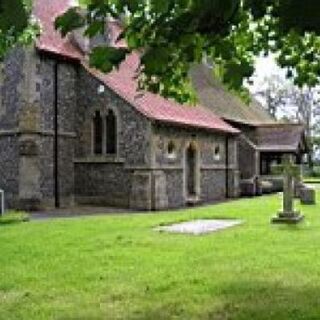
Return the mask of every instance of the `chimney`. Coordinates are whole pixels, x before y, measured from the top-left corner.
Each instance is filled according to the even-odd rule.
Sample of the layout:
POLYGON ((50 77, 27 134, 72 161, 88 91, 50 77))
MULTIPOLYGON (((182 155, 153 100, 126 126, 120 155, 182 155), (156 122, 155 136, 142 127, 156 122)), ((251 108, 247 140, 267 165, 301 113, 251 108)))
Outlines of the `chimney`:
MULTIPOLYGON (((71 40, 84 54, 88 54, 94 47, 102 45, 106 45, 108 42, 108 32, 107 23, 105 23, 105 27, 104 32, 103 34, 99 34, 91 38, 86 37, 84 33, 87 27, 85 26, 77 29, 72 32, 71 36, 71 40)), ((86 16, 87 12, 86 9, 80 8, 79 7, 80 14, 84 16, 86 16)))

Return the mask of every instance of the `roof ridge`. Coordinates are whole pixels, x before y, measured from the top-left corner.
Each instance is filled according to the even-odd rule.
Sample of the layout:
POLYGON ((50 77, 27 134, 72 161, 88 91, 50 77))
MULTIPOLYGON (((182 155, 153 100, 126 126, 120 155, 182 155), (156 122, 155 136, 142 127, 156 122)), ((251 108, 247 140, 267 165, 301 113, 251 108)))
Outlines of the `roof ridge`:
MULTIPOLYGON (((117 69, 107 74, 103 74, 97 70, 89 67, 85 59, 84 54, 75 49, 74 45, 69 41, 68 37, 63 39, 59 33, 54 29, 53 22, 55 16, 67 10, 69 6, 67 2, 63 0, 50 0, 50 6, 47 6, 44 0, 35 0, 35 12, 37 16, 41 21, 43 25, 43 32, 35 46, 40 50, 52 53, 77 60, 92 75, 104 83, 133 106, 137 110, 145 116, 150 119, 169 123, 168 122, 192 127, 218 131, 233 134, 239 133, 239 131, 228 124, 211 110, 200 106, 196 108, 189 108, 158 95, 149 92, 145 92, 140 95, 137 82, 135 78, 135 66, 139 63, 140 58, 137 52, 130 53, 117 69)), ((112 32, 115 38, 119 33, 119 30, 115 28, 112 32)))

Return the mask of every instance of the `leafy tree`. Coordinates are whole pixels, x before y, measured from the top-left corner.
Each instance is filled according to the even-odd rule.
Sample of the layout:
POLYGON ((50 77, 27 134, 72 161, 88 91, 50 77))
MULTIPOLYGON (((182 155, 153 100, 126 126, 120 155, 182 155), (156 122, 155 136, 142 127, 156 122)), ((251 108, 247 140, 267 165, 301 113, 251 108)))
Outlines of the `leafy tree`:
MULTIPOLYGON (((190 95, 188 73, 191 64, 201 62, 204 56, 209 57, 214 63, 216 73, 229 88, 244 94, 243 80, 250 77, 254 70, 254 57, 262 53, 267 54, 274 53, 280 66, 287 69, 287 76, 292 79, 296 85, 313 87, 319 83, 320 67, 320 18, 319 14, 320 2, 312 0, 170 0, 164 1, 154 0, 82 0, 82 4, 88 9, 84 16, 78 8, 73 8, 56 20, 56 27, 65 35, 72 30, 81 26, 86 26, 85 36, 91 37, 104 32, 104 19, 111 18, 121 20, 123 24, 123 31, 120 37, 127 41, 128 51, 141 50, 140 86, 185 103, 192 98, 190 95)), ((118 55, 110 47, 92 49, 91 64, 107 72, 123 60, 127 52, 123 49, 117 49, 118 55), (101 61, 110 61, 101 65, 101 61)))
POLYGON ((258 98, 262 98, 264 100, 264 104, 269 114, 276 120, 280 112, 281 113, 287 104, 288 97, 288 93, 289 89, 287 83, 283 81, 283 80, 280 76, 275 74, 269 77, 265 77, 260 85, 260 89, 252 93, 258 98))
POLYGON ((18 44, 28 44, 34 39, 38 32, 38 28, 36 23, 32 21, 30 16, 31 8, 31 0, 0 0, 0 60, 4 57, 8 50, 18 44))
POLYGON ((286 81, 280 77, 273 74, 272 76, 265 78, 262 85, 262 89, 254 93, 257 96, 263 98, 266 109, 278 120, 294 122, 303 124, 305 128, 305 133, 310 149, 308 156, 308 163, 310 168, 312 168, 313 162, 313 155, 317 150, 320 139, 319 137, 320 129, 320 104, 318 88, 312 88, 305 86, 301 88, 295 85, 291 81, 286 81))

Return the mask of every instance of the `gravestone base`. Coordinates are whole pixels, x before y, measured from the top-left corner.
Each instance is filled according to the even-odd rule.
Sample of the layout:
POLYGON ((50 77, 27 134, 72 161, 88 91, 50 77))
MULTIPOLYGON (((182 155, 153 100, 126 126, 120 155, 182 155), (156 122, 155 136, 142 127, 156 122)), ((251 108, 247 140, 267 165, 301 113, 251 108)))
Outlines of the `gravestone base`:
POLYGON ((301 204, 310 205, 315 205, 316 203, 316 194, 315 189, 313 189, 309 187, 306 187, 300 190, 300 196, 301 204))
POLYGON ((304 217, 299 211, 293 212, 284 212, 282 211, 277 214, 279 215, 273 218, 272 217, 271 223, 276 224, 296 224, 300 222, 304 219, 304 217))
POLYGON ((153 230, 164 232, 179 233, 184 234, 199 235, 211 233, 226 229, 240 225, 244 222, 240 220, 218 219, 199 219, 195 220, 177 223, 175 224, 157 227, 153 230))

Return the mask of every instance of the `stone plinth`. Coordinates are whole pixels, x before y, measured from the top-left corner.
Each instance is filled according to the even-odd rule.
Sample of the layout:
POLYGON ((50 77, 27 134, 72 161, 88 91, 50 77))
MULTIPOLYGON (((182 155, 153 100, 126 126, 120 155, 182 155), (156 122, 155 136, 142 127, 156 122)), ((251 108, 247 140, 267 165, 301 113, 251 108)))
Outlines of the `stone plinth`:
POLYGON ((130 208, 137 210, 164 210, 168 208, 168 197, 166 189, 167 186, 165 174, 161 171, 147 171, 141 170, 134 173, 132 180, 132 184, 130 198, 130 208))
POLYGON ((240 185, 241 195, 249 197, 254 196, 257 194, 256 190, 256 186, 255 182, 251 179, 245 179, 247 180, 242 180, 240 181, 240 185))
POLYGON ((272 182, 264 180, 262 181, 261 182, 262 193, 264 194, 268 194, 272 193, 273 186, 272 182))
POLYGON ((304 217, 299 211, 291 212, 286 212, 280 211, 276 217, 272 218, 271 222, 277 224, 275 223, 292 224, 296 224, 303 220, 304 218, 304 217))
POLYGON ((301 189, 300 190, 299 194, 300 196, 301 204, 309 205, 313 205, 316 204, 316 194, 315 190, 309 187, 305 187, 301 189))
POLYGON ((207 220, 203 220, 199 219, 201 220, 196 220, 179 223, 171 225, 163 226, 155 228, 156 231, 165 232, 178 233, 196 235, 201 235, 215 232, 236 226, 240 225, 244 222, 240 220, 217 219, 207 220))

